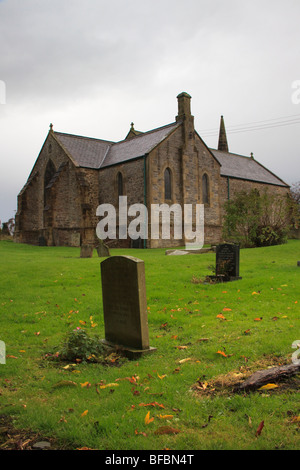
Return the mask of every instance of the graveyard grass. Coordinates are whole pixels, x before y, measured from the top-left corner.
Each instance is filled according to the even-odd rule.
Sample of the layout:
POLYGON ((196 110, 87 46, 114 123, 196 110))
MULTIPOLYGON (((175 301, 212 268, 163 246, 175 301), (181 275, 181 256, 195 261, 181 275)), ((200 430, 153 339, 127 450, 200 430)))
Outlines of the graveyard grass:
MULTIPOLYGON (((257 370, 292 362, 292 343, 300 338, 300 294, 299 290, 300 268, 296 266, 300 256, 300 241, 290 240, 287 244, 273 247, 240 250, 240 281, 214 285, 201 282, 215 264, 215 253, 167 257, 164 250, 111 250, 111 255, 132 255, 144 260, 145 266, 150 346, 158 348, 154 353, 132 360, 109 356, 105 363, 67 363, 48 361, 44 356, 63 341, 66 333, 80 327, 92 335, 104 336, 100 273, 100 261, 95 252, 91 259, 81 259, 79 248, 49 247, 36 247, 5 241, 0 242, 1 261, 0 338, 6 345, 6 364, 0 364, 0 416, 2 420, 8 419, 19 434, 25 429, 41 440, 50 440, 54 449, 141 450, 212 450, 299 449, 299 375, 277 384, 276 388, 236 394, 232 386, 257 370)), ((6 447, 3 428, 0 434, 0 449, 6 447)))

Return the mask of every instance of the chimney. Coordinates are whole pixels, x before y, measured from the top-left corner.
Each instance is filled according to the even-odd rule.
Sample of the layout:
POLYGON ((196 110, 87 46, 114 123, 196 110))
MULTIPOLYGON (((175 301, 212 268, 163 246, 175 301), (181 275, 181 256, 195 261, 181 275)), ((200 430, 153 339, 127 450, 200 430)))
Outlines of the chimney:
POLYGON ((224 119, 222 115, 221 117, 219 135, 218 150, 221 151, 227 152, 229 151, 228 146, 226 132, 225 128, 224 119))
POLYGON ((184 92, 182 92, 177 96, 178 102, 178 116, 176 116, 176 122, 186 119, 189 116, 191 116, 191 108, 190 103, 191 97, 188 93, 184 92))

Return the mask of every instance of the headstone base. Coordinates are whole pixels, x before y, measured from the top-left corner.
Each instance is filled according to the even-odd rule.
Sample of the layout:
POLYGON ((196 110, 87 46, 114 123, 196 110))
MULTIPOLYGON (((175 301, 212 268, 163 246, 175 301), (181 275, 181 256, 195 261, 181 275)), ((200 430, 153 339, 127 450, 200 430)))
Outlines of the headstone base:
POLYGON ((140 357, 143 355, 151 353, 157 350, 157 348, 151 347, 147 349, 142 349, 142 350, 124 346, 112 343, 102 338, 101 342, 105 347, 109 348, 114 349, 122 353, 127 357, 130 359, 135 359, 140 357))
POLYGON ((234 276, 216 275, 210 275, 208 276, 207 276, 210 280, 217 283, 218 282, 230 282, 243 279, 239 276, 234 276))

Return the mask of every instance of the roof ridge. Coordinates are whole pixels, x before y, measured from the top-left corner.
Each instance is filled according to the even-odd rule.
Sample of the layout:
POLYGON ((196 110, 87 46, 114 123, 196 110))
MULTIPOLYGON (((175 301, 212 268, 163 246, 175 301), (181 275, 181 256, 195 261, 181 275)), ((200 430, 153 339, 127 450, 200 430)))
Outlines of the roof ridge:
POLYGON ((54 131, 54 134, 56 134, 73 137, 80 139, 92 140, 100 142, 104 142, 110 144, 115 144, 116 142, 98 138, 85 136, 74 134, 67 133, 56 131, 54 131))
POLYGON ((166 128, 181 124, 181 122, 172 122, 172 123, 156 128, 148 131, 142 132, 144 131, 138 131, 141 133, 135 136, 130 139, 124 139, 120 141, 111 143, 114 145, 115 145, 127 142, 141 138, 152 133, 157 132, 166 128))
POLYGON ((233 152, 229 152, 228 150, 228 152, 216 149, 210 148, 208 148, 212 151, 219 152, 222 154, 226 154, 233 155, 244 158, 249 159, 251 159, 251 156, 241 155, 243 154, 238 154, 233 152))

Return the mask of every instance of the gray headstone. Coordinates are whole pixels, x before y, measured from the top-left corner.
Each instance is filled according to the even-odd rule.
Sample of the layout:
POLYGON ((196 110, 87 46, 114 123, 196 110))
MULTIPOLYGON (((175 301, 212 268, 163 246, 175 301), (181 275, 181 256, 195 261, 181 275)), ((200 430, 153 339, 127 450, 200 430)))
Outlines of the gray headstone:
POLYGON ((97 249, 98 257, 105 257, 110 256, 110 252, 108 246, 101 240, 100 239, 99 244, 96 248, 97 249))
POLYGON ((223 277, 225 281, 240 279, 239 273, 240 249, 238 245, 229 243, 225 243, 216 246, 216 276, 223 277))
POLYGON ((148 321, 146 295, 145 274, 144 261, 130 256, 114 256, 101 261, 101 272, 103 303, 105 334, 105 343, 112 346, 116 346, 133 355, 153 351, 154 348, 149 347, 148 321))
POLYGON ((80 257, 83 258, 91 258, 93 254, 93 246, 91 245, 83 245, 81 246, 80 257))

